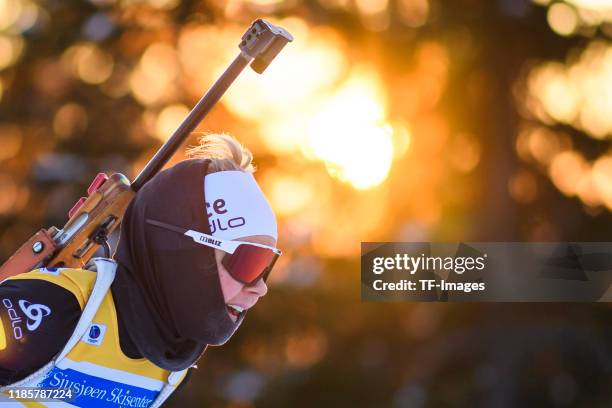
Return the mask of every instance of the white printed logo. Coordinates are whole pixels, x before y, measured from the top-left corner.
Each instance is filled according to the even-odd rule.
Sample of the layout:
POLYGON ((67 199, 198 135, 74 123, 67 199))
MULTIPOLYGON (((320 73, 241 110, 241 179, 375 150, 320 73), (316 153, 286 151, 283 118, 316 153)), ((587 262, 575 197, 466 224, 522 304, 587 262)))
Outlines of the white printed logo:
POLYGON ((81 339, 86 343, 98 346, 100 345, 104 337, 106 329, 106 325, 100 324, 92 323, 89 327, 87 331, 81 339))
POLYGON ((50 308, 44 305, 40 304, 33 304, 25 300, 19 300, 18 303, 20 308, 27 318, 27 329, 30 331, 35 331, 40 325, 42 321, 43 317, 47 316, 51 314, 50 308))

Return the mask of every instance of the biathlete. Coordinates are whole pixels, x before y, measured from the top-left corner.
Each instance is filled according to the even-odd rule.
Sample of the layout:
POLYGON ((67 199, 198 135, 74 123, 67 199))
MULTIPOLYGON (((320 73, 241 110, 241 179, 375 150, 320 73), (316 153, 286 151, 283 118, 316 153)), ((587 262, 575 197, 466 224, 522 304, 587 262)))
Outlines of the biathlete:
POLYGON ((225 344, 242 322, 246 313, 267 291, 266 279, 281 252, 276 248, 277 230, 275 215, 253 176, 252 154, 232 137, 225 135, 208 135, 191 152, 191 158, 159 173, 138 192, 129 206, 122 222, 119 242, 113 259, 95 258, 86 269, 43 268, 9 278, 0 284, 0 383, 4 401, 13 401, 23 390, 39 389, 49 393, 42 395, 57 401, 20 402, 26 407, 62 403, 84 407, 139 407, 160 406, 186 379, 188 373, 208 346, 225 344))

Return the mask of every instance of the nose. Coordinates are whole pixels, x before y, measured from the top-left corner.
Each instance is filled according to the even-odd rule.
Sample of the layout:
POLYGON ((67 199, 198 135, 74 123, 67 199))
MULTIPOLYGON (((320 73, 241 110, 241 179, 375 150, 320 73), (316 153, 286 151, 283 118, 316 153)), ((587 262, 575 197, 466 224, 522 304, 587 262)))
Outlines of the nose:
POLYGON ((249 292, 258 296, 258 297, 262 297, 267 293, 268 289, 267 285, 264 281, 263 279, 259 279, 256 283, 250 286, 245 286, 245 289, 249 292))

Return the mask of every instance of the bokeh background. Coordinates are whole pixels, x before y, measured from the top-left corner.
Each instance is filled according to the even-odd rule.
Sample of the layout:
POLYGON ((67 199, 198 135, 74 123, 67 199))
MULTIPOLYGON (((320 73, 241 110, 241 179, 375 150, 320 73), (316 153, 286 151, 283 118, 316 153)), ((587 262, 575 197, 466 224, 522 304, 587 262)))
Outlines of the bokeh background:
POLYGON ((612 42, 612 0, 277 0, 184 1, 174 0, 0 0, 0 261, 5 259, 38 228, 65 224, 68 211, 98 171, 121 172, 133 178, 237 53, 239 38, 251 21, 262 16, 288 29, 295 38, 262 76, 246 71, 198 130, 232 133, 255 153, 258 178, 279 217, 280 246, 285 252, 271 278, 270 290, 227 346, 208 350, 184 391, 173 398, 169 406, 248 407, 322 406, 421 407, 612 406, 612 308, 595 304, 366 304, 359 299, 359 250, 361 241, 612 241, 612 42))

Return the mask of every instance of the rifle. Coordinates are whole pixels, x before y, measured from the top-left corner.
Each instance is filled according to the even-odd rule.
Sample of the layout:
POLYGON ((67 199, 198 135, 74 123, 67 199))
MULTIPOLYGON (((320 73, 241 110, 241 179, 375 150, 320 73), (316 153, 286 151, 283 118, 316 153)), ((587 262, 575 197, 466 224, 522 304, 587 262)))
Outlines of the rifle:
POLYGON ((0 281, 12 276, 42 267, 55 267, 82 268, 102 245, 106 257, 111 257, 111 249, 108 240, 108 235, 120 225, 124 213, 134 196, 153 176, 159 172, 189 135, 204 118, 249 63, 254 71, 261 74, 287 43, 294 39, 286 30, 261 19, 255 20, 242 37, 239 45, 240 53, 203 97, 198 102, 168 140, 160 148, 136 178, 130 183, 127 177, 119 173, 114 173, 110 177, 101 172, 96 176, 87 190, 88 196, 80 198, 68 213, 69 219, 62 229, 54 227, 40 230, 22 245, 0 268, 0 281))

